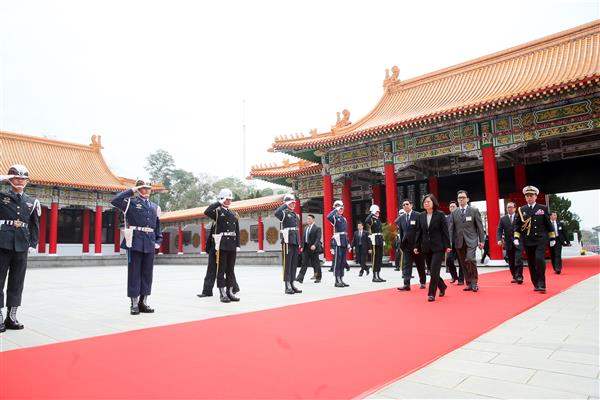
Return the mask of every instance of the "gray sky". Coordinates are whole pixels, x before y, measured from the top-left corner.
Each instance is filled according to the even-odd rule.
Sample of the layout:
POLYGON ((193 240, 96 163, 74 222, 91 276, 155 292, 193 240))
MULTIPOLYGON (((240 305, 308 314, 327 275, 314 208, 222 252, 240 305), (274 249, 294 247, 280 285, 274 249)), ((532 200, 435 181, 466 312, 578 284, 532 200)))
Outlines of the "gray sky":
POLYGON ((179 167, 199 173, 246 176, 250 164, 280 160, 283 156, 266 152, 275 135, 326 129, 335 122, 336 112, 348 107, 353 121, 368 113, 381 96, 384 70, 397 63, 403 80, 547 35, 599 18, 598 1, 380 1, 362 2, 340 1, 226 1, 58 1, 20 1, 0 0, 0 129, 87 143, 93 133, 101 134, 107 160, 118 174, 134 177, 143 175, 144 158, 159 147, 173 154, 179 167), (247 164, 243 169, 241 140, 242 100, 246 98, 247 164))

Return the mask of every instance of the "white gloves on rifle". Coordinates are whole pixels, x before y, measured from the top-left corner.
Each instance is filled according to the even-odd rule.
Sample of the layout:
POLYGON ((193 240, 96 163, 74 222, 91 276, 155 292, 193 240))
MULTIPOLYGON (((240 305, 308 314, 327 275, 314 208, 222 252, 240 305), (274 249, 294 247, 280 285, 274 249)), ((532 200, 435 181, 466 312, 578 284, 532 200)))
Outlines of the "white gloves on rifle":
POLYGON ((556 241, 555 240, 551 240, 549 243, 549 246, 552 247, 556 244, 556 241))
POLYGON ((515 246, 519 246, 519 241, 518 239, 514 239, 513 242, 513 243, 515 246))
POLYGON ((156 243, 155 244, 155 249, 160 249, 161 245, 156 243))

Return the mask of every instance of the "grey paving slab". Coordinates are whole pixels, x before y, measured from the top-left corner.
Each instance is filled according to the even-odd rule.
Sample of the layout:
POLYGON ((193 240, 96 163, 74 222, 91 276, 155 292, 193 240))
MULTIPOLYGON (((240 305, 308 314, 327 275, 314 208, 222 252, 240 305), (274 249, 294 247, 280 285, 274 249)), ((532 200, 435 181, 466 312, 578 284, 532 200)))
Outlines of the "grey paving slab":
POLYGON ((372 395, 366 398, 375 399, 428 399, 432 398, 449 399, 469 399, 486 398, 487 396, 471 393, 461 390, 455 390, 438 387, 407 380, 403 380, 387 387, 387 388, 372 395))
POLYGON ((593 378, 597 376, 600 370, 597 366, 590 365, 578 362, 566 362, 550 359, 543 359, 535 357, 531 357, 526 355, 510 354, 501 354, 489 362, 496 364, 515 366, 526 366, 533 369, 560 373, 593 378))
POLYGON ((471 376, 463 381, 457 388, 458 390, 501 399, 587 399, 587 396, 567 391, 549 389, 547 388, 534 387, 530 385, 511 382, 499 382, 495 380, 476 376, 471 376))
POLYGON ((543 371, 537 371, 528 384, 533 386, 547 388, 562 390, 568 389, 570 391, 583 395, 587 397, 592 396, 598 397, 600 392, 600 380, 596 378, 586 378, 572 375, 543 371))

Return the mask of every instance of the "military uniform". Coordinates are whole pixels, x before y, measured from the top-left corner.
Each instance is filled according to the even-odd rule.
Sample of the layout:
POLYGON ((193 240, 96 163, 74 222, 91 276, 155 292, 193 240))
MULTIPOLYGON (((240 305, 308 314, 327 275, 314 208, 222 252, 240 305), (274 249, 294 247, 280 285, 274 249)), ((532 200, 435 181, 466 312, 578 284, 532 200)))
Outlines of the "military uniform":
POLYGON ((217 286, 221 293, 221 301, 226 302, 240 300, 232 294, 235 283, 234 269, 237 255, 237 250, 240 246, 240 239, 238 215, 227 207, 223 206, 220 202, 214 202, 205 209, 204 214, 215 221, 215 233, 212 235, 215 241, 215 247, 217 271, 217 286))
MULTIPOLYGON (((28 249, 37 247, 39 231, 39 217, 41 213, 41 208, 38 200, 30 197, 26 194, 19 194, 12 190, 5 193, 0 193, 0 311, 5 306, 4 295, 4 284, 8 275, 8 281, 6 295, 6 304, 8 311, 4 325, 9 329, 22 329, 23 327, 16 319, 16 309, 21 305, 22 295, 27 264, 28 249)), ((4 331, 4 326, 0 326, 0 331, 4 331)), ((2 325, 1 314, 0 312, 0 325, 2 325)))
POLYGON ((111 204, 125 213, 125 219, 127 227, 134 230, 130 249, 124 238, 120 247, 127 250, 128 262, 127 296, 132 300, 132 314, 138 314, 137 308, 142 312, 154 312, 145 302, 147 298, 151 293, 155 250, 162 242, 162 235, 160 227, 160 207, 155 203, 140 196, 134 196, 135 192, 132 188, 118 194, 112 199, 111 204))
POLYGON ((342 278, 344 275, 344 270, 347 265, 346 255, 349 244, 347 236, 347 221, 345 217, 339 213, 337 208, 335 208, 326 216, 333 226, 333 238, 336 245, 334 251, 333 270, 336 280, 335 287, 343 287, 350 286, 343 282, 342 278))
POLYGON ((514 222, 514 238, 523 243, 527 256, 529 269, 532 282, 536 291, 545 291, 546 287, 545 273, 546 265, 544 255, 546 246, 550 239, 551 242, 555 240, 555 233, 549 217, 548 207, 535 203, 532 205, 526 205, 519 208, 517 217, 514 222))
MULTIPOLYGON (((283 204, 275 210, 274 216, 280 221, 281 227, 281 231, 280 235, 282 248, 283 276, 283 280, 285 284, 285 293, 290 294, 302 292, 293 285, 296 278, 296 273, 299 257, 300 241, 298 235, 298 231, 299 219, 296 213, 287 204, 283 204)), ((293 200, 287 200, 289 203, 293 200)))
POLYGON ((382 266, 383 250, 384 242, 382 232, 382 225, 381 220, 371 213, 365 218, 365 228, 369 233, 369 237, 372 253, 373 277, 372 282, 382 282, 386 281, 379 277, 382 266))
MULTIPOLYGON (((212 289, 214 287, 217 275, 216 254, 215 243, 212 235, 215 233, 215 224, 212 224, 208 232, 205 243, 205 249, 208 255, 207 270, 205 275, 202 293, 197 295, 200 297, 212 297, 213 295, 212 289)), ((234 281, 233 294, 239 292, 239 288, 234 274, 234 281)))

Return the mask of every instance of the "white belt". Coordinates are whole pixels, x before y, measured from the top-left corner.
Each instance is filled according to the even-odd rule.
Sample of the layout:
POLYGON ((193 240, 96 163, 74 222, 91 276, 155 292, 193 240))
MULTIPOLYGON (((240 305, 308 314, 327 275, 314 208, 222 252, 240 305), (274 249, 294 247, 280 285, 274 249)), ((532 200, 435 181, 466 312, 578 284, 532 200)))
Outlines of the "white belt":
POLYGON ((154 232, 154 229, 152 228, 146 227, 130 226, 129 228, 136 230, 145 232, 147 233, 154 232))
POLYGON ((379 235, 379 236, 383 234, 381 233, 374 233, 371 235, 375 235, 375 236, 379 235))
POLYGON ((28 224, 23 222, 19 220, 0 220, 0 225, 6 225, 15 226, 16 228, 20 228, 22 227, 27 228, 28 226, 28 224))
POLYGON ((224 236, 236 236, 236 232, 222 232, 221 234, 224 236))
POLYGON ((335 234, 341 235, 345 235, 348 233, 346 232, 335 232, 335 234))
POLYGON ((295 231, 299 229, 296 227, 287 227, 289 228, 285 228, 281 229, 284 230, 284 229, 289 231, 292 230, 290 231, 295 231))

